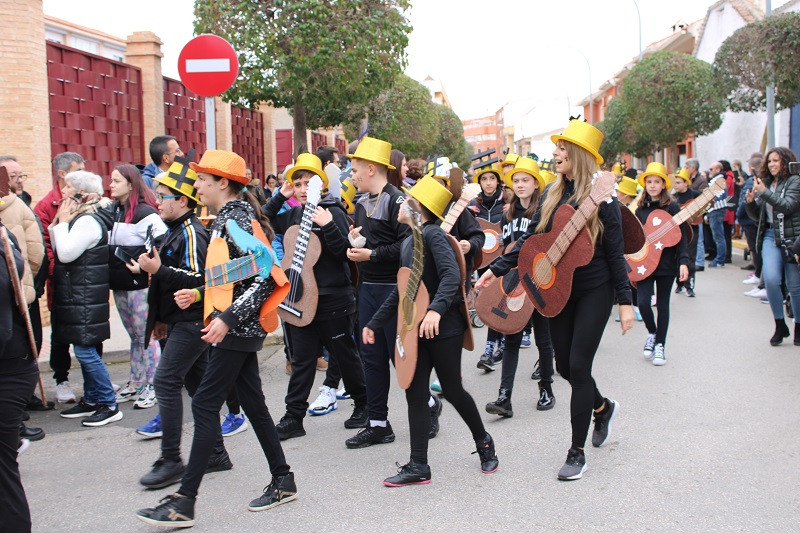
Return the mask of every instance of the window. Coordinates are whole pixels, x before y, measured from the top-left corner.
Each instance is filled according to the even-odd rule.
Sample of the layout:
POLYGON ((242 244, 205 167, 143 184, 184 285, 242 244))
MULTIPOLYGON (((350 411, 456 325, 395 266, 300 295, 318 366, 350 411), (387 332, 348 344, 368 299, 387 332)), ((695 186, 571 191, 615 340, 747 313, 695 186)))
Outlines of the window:
POLYGON ((97 54, 99 48, 99 44, 97 41, 93 40, 80 36, 72 35, 70 39, 70 46, 86 52, 97 54))
POLYGON ((50 28, 46 28, 46 40, 49 41, 64 44, 66 35, 62 32, 50 28))

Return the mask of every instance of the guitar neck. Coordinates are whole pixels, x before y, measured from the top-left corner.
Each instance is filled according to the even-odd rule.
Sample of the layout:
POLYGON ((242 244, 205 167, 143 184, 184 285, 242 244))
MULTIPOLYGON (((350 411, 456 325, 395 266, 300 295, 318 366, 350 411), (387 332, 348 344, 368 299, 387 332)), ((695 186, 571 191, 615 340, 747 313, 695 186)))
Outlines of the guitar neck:
POLYGON ((312 225, 312 216, 316 208, 316 204, 306 203, 303 213, 300 228, 293 253, 291 269, 299 273, 302 269, 308 245, 309 238, 312 225))
POLYGON ((585 226, 588 219, 597 207, 590 194, 580 205, 549 249, 546 255, 552 265, 557 265, 572 243, 585 226))
POLYGON ((254 255, 248 255, 227 262, 219 265, 211 266, 205 269, 206 283, 206 287, 214 287, 236 282, 253 277, 258 274, 259 268, 254 255))
POLYGON ((460 215, 463 211, 470 200, 464 197, 460 197, 450 209, 441 226, 445 233, 450 233, 460 215))
POLYGON ((683 207, 672 219, 678 225, 693 218, 714 199, 715 195, 714 189, 709 187, 702 192, 698 197, 692 200, 683 207))
POLYGON ((424 244, 421 230, 412 226, 413 230, 413 255, 411 272, 406 289, 406 297, 409 301, 413 301, 416 297, 420 281, 423 268, 423 264, 424 244))

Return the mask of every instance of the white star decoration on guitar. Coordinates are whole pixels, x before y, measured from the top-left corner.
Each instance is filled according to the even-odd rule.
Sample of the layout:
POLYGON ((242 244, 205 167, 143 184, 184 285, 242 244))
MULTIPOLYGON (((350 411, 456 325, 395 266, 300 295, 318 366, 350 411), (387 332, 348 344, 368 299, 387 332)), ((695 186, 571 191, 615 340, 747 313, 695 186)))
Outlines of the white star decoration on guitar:
POLYGON ((660 242, 655 243, 655 245, 654 245, 657 250, 662 250, 663 246, 663 243, 659 241, 660 242))
POLYGON ((644 265, 640 265, 637 269, 637 272, 641 275, 645 274, 646 270, 647 270, 645 266, 644 265))

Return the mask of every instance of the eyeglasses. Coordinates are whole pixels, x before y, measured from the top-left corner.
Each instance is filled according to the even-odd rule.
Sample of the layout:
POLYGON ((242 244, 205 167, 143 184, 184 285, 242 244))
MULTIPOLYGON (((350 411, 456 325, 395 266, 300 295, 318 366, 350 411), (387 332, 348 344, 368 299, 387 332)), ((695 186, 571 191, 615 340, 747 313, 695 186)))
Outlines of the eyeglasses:
POLYGON ((180 195, 164 195, 160 193, 155 193, 156 201, 161 202, 166 199, 176 199, 180 197, 180 195))
POLYGON ((25 181, 28 177, 28 175, 24 174, 9 174, 9 178, 12 180, 25 181))

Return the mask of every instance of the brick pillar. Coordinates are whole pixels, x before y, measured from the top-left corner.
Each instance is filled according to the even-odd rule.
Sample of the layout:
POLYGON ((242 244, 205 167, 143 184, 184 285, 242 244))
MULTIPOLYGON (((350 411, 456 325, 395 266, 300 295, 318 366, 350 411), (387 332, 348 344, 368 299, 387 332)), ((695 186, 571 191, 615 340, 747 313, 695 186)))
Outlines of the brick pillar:
POLYGON ((277 169, 275 143, 275 130, 273 118, 273 108, 268 104, 263 102, 259 104, 258 110, 262 115, 263 130, 264 168, 266 175, 273 174, 277 174, 277 169))
POLYGON ((223 150, 232 151, 232 125, 231 104, 225 102, 219 97, 215 97, 215 108, 216 114, 215 118, 216 128, 216 149, 223 150))
POLYGON ((164 134, 165 126, 163 79, 161 62, 163 55, 161 50, 162 42, 152 31, 135 32, 127 38, 126 62, 141 69, 142 79, 144 146, 144 153, 149 161, 148 151, 149 143, 152 138, 164 134))
POLYGON ((0 32, 7 37, 0 39, 0 85, 2 92, 0 99, 0 122, 2 126, 2 152, 15 155, 24 171, 30 177, 24 186, 35 202, 52 189, 52 180, 49 107, 44 19, 42 0, 0 0, 0 32))

